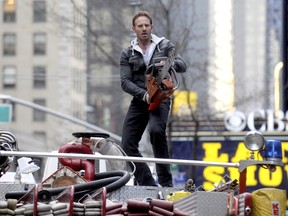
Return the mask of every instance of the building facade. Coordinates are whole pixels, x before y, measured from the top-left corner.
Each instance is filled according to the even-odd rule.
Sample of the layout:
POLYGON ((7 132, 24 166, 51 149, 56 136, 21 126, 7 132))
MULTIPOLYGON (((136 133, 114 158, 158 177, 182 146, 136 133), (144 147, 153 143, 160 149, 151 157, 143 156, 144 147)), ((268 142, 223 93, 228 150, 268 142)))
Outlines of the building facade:
MULTIPOLYGON (((86 121, 86 22, 83 15, 86 11, 86 5, 85 1, 75 1, 65 0, 57 1, 51 0, 47 1, 43 0, 0 0, 0 35, 1 39, 0 48, 0 69, 1 73, 0 84, 0 93, 7 95, 40 105, 86 121)), ((71 139, 73 132, 81 130, 83 128, 74 124, 41 111, 20 105, 15 103, 13 106, 13 115, 11 123, 5 123, 0 125, 1 129, 12 132, 18 140, 18 146, 20 150, 46 151, 57 150, 67 140, 71 139)))

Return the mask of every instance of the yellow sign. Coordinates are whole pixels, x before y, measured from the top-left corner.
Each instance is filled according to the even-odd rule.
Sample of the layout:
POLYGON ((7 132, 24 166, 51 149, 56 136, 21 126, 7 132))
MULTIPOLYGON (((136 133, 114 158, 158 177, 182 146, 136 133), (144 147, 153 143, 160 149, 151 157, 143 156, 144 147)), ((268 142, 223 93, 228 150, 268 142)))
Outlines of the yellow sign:
POLYGON ((191 112, 195 111, 197 103, 197 93, 192 91, 184 91, 176 90, 173 95, 174 95, 173 110, 173 115, 179 116, 180 117, 191 116, 191 112))
MULTIPOLYGON (((230 139, 221 141, 212 139, 208 141, 199 139, 196 149, 197 160, 211 162, 225 162, 238 163, 242 160, 249 160, 251 153, 245 146, 243 141, 230 139)), ((246 182, 247 189, 246 192, 251 192, 263 188, 277 188, 286 190, 288 195, 287 187, 288 177, 288 141, 282 141, 282 153, 283 157, 282 160, 284 167, 277 166, 273 172, 270 171, 268 166, 264 164, 260 166, 252 165, 247 167, 246 182)), ((232 181, 236 179, 239 183, 240 174, 238 168, 219 166, 196 166, 194 172, 195 180, 197 187, 200 183, 205 191, 213 190, 218 183, 223 182, 223 176, 229 176, 232 181)), ((173 141, 173 153, 175 158, 184 159, 192 159, 192 150, 195 146, 189 141, 173 141)), ((254 155, 255 160, 263 161, 262 155, 257 150, 254 155)), ((192 168, 188 166, 182 166, 178 169, 182 172, 186 170, 188 173, 192 168)), ((288 199, 287 201, 287 208, 288 206, 288 199)))
MULTIPOLYGON (((276 171, 272 173, 267 169, 261 167, 258 171, 255 165, 247 168, 247 186, 255 186, 259 184, 265 187, 277 187, 281 186, 283 178, 285 178, 285 174, 287 176, 287 172, 288 168, 287 161, 288 158, 284 157, 282 161, 285 164, 284 169, 284 174, 280 167, 276 167, 276 171)), ((229 162, 236 163, 243 159, 249 158, 249 151, 245 147, 243 142, 239 143, 235 153, 229 161, 229 153, 220 153, 220 149, 222 148, 222 144, 218 142, 214 143, 210 142, 208 143, 203 143, 202 147, 205 153, 203 161, 208 161, 229 162)), ((214 183, 219 182, 224 174, 228 171, 229 175, 232 179, 239 179, 239 173, 238 169, 234 168, 227 168, 226 171, 224 167, 214 167, 212 166, 204 168, 203 174, 205 181, 203 184, 203 189, 209 190, 214 187, 214 183)), ((282 142, 283 153, 288 150, 288 146, 286 142, 282 142)), ((262 160, 261 154, 257 154, 257 160, 262 160)))

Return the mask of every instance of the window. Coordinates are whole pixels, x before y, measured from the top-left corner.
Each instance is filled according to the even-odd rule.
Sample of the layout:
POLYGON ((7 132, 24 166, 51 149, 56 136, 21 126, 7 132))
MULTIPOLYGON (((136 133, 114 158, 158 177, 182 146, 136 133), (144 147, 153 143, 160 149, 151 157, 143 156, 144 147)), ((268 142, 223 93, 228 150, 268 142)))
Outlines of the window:
POLYGON ((2 73, 3 77, 3 88, 15 88, 16 86, 16 68, 13 66, 7 66, 3 68, 3 75, 2 73))
POLYGON ((33 45, 34 43, 33 51, 34 55, 45 55, 46 53, 46 34, 44 33, 35 33, 33 39, 33 45))
POLYGON ((33 5, 33 21, 36 22, 45 22, 46 20, 46 5, 45 1, 41 0, 34 0, 33 5))
POLYGON ((46 68, 43 66, 35 66, 33 69, 33 87, 36 88, 45 88, 46 86, 46 68))
POLYGON ((15 22, 16 18, 16 4, 15 0, 4 0, 3 5, 3 22, 6 23, 10 23, 15 22))
MULTIPOLYGON (((42 110, 33 109, 33 120, 36 122, 45 122, 46 120, 46 116, 45 112, 41 111, 42 110)), ((35 99, 34 98, 33 103, 43 106, 47 105, 46 104, 46 103, 45 99, 35 99)))
POLYGON ((16 37, 15 33, 4 33, 3 38, 3 55, 6 56, 14 56, 16 53, 16 37))

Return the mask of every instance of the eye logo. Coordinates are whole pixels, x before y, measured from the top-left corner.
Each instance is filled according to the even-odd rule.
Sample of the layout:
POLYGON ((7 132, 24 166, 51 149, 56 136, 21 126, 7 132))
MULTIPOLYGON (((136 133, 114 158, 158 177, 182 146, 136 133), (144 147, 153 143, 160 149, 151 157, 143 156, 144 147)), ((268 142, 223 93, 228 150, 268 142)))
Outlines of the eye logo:
POLYGON ((224 120, 225 127, 227 130, 236 132, 243 131, 245 129, 246 125, 246 118, 245 114, 239 111, 234 111, 236 112, 229 112, 225 113, 224 120))

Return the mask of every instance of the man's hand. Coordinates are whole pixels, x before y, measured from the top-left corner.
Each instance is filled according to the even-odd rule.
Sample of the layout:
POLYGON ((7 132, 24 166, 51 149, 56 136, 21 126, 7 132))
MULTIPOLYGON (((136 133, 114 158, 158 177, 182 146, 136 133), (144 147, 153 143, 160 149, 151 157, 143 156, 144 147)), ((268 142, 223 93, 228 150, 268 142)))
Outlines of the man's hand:
POLYGON ((145 94, 145 99, 148 104, 150 104, 150 99, 148 91, 146 95, 145 94))

